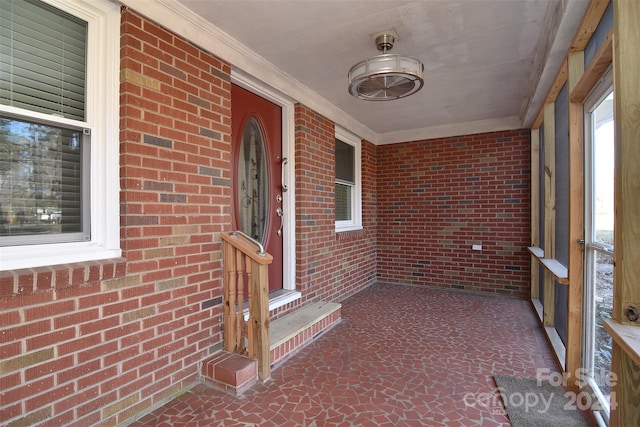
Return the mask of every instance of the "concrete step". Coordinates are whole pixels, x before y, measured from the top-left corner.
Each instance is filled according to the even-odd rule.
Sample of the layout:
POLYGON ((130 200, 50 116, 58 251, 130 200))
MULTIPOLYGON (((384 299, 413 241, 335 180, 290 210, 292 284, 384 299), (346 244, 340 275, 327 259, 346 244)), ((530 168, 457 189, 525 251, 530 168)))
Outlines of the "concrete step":
POLYGON ((280 364, 299 349, 303 347, 335 324, 341 320, 341 304, 337 303, 322 301, 307 304, 307 305, 278 319, 273 320, 270 324, 270 352, 272 369, 280 364))

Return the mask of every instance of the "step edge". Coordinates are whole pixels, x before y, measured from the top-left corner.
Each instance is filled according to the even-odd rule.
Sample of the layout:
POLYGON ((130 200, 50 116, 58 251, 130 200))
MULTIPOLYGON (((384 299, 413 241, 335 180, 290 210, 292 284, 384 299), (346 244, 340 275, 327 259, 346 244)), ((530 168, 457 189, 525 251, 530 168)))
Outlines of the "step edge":
POLYGON ((274 334, 273 335, 274 324, 277 325, 284 322, 289 318, 286 316, 291 316, 297 313, 297 310, 271 322, 270 329, 270 336, 271 340, 270 345, 270 351, 275 349, 327 317, 341 309, 342 305, 338 303, 322 301, 313 303, 299 309, 301 310, 313 308, 316 304, 318 307, 318 315, 298 325, 288 333, 284 333, 282 337, 278 336, 276 340, 273 340, 274 334))

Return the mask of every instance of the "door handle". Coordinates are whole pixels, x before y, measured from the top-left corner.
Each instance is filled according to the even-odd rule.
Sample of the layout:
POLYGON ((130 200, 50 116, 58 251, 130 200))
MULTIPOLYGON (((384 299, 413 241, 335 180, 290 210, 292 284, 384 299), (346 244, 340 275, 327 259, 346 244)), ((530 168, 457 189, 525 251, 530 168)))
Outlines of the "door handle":
POLYGON ((284 192, 288 191, 288 186, 285 182, 285 166, 288 162, 288 157, 287 159, 286 157, 282 159, 281 166, 281 181, 282 191, 284 192))
POLYGON ((277 232, 277 235, 280 236, 282 235, 283 221, 284 213, 282 208, 280 207, 279 206, 276 210, 277 217, 278 216, 279 216, 281 220, 281 223, 279 228, 277 232))

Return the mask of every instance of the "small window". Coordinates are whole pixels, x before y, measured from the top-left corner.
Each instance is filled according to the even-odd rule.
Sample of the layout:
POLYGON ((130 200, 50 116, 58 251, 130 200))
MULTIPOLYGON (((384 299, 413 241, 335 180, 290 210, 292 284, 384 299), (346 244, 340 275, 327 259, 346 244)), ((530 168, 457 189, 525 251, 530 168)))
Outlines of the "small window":
POLYGON ((109 56, 118 56, 119 22, 118 7, 110 2, 97 0, 88 5, 83 3, 30 0, 0 2, 0 270, 14 269, 109 258, 120 255, 118 205, 118 96, 118 61, 108 61, 109 56))
POLYGON ((362 228, 361 213, 361 185, 360 178, 361 174, 360 149, 360 141, 355 137, 343 131, 342 133, 338 132, 335 144, 335 169, 336 173, 335 200, 336 231, 344 231, 358 229, 362 228))

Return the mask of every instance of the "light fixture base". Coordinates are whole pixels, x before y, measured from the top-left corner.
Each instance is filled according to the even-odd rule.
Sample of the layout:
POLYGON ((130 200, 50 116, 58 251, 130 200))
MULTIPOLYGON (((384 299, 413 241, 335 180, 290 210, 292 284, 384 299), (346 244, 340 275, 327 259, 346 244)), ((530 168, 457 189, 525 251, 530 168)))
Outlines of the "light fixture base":
POLYGON ((375 40, 376 45, 378 50, 385 52, 392 49, 395 41, 395 36, 389 33, 383 33, 385 34, 378 35, 375 40))

